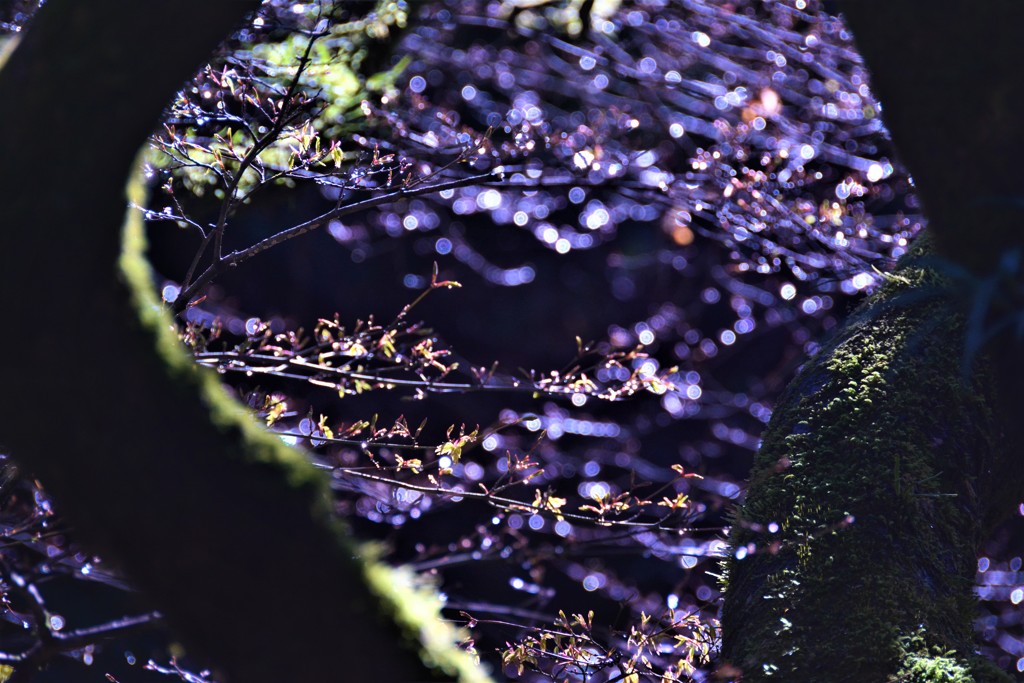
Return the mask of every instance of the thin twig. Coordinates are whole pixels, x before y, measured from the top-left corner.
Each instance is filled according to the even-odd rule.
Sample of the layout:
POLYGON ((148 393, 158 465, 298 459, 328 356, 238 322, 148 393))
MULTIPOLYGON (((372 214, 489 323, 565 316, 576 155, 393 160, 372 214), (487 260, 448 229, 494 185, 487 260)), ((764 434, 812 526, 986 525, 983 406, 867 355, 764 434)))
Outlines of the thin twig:
POLYGON ((185 309, 195 294, 228 268, 234 267, 247 260, 279 244, 317 229, 336 219, 405 198, 409 198, 477 184, 500 176, 501 172, 488 172, 451 181, 429 185, 414 187, 405 187, 362 201, 336 208, 310 220, 279 232, 247 248, 233 252, 214 262, 188 286, 184 287, 175 302, 174 310, 179 313, 185 309))

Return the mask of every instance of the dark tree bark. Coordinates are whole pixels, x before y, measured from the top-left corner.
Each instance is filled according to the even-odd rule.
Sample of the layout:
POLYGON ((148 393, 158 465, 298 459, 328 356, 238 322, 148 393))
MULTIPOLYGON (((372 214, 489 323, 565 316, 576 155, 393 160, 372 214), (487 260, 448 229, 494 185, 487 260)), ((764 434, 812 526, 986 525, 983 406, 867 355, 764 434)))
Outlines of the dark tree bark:
MULTIPOLYGON (((1024 5, 1010 1, 982 3, 944 1, 926 4, 900 1, 846 3, 846 12, 874 79, 893 138, 917 182, 935 245, 929 271, 908 259, 884 287, 805 368, 784 395, 764 437, 746 498, 733 527, 723 616, 724 658, 744 671, 744 680, 817 681, 998 681, 1010 677, 973 654, 973 584, 977 542, 1021 495, 1023 481, 1011 455, 1022 442, 1021 403, 1022 360, 1019 339, 994 332, 1019 304, 1006 294, 1021 285, 1021 271, 1007 254, 1019 256, 1024 235, 1018 226, 1022 205, 1013 171, 1024 149, 1018 118, 1024 96, 1014 72, 1024 54, 1024 45, 1009 28, 1024 18, 1024 5)), ((917 244, 913 257, 926 256, 925 244, 917 244)))
POLYGON ((136 155, 173 92, 257 2, 253 0, 158 2, 49 0, 0 70, 0 182, 4 230, 0 250, 0 307, 6 326, 0 338, 0 443, 44 483, 86 543, 117 564, 163 613, 187 646, 235 682, 366 680, 425 681, 433 667, 447 677, 486 679, 452 644, 453 631, 438 621, 436 606, 348 539, 332 511, 327 485, 302 456, 262 430, 222 391, 212 374, 199 371, 180 347, 152 291, 141 249, 139 213, 129 212, 130 245, 122 257, 119 228, 125 220, 125 189, 136 155))
POLYGON ((1024 204, 1017 167, 1024 156, 1024 136, 1019 125, 1024 99, 1017 69, 1024 47, 1013 28, 1024 18, 1024 5, 1013 0, 990 0, 980 3, 963 0, 936 0, 925 5, 908 0, 890 2, 850 0, 840 6, 872 75, 872 87, 884 107, 882 114, 900 154, 915 180, 916 190, 925 207, 938 252, 980 274, 993 273, 1008 248, 1024 247, 1024 232, 1019 230, 1024 204))
MULTIPOLYGON (((1024 155, 1024 127, 1020 126, 1024 103, 1018 67, 1024 57, 1024 43, 1012 28, 1024 23, 1024 4, 1010 0, 992 0, 980 4, 964 0, 941 0, 924 6, 911 0, 888 2, 844 2, 842 8, 872 75, 872 86, 885 107, 883 115, 900 155, 913 176, 935 244, 935 251, 950 272, 963 267, 971 277, 957 279, 956 303, 971 320, 971 335, 994 333, 999 323, 1022 314, 1021 290, 1024 284, 1024 195, 1020 181, 1020 165, 1024 155)), ((1004 514, 1024 496, 1024 481, 1016 454, 1024 447, 1024 357, 1021 335, 1011 328, 988 340, 986 350, 994 365, 998 392, 996 405, 1007 440, 1002 459, 990 471, 992 497, 988 505, 992 521, 1004 514)))

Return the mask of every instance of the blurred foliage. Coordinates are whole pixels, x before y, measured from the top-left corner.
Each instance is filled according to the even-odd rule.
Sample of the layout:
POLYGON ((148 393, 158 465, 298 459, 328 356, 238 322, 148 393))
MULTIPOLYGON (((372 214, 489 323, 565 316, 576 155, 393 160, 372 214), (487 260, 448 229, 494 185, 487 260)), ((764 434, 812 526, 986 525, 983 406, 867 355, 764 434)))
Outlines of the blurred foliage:
POLYGON ((320 132, 336 137, 359 129, 360 104, 373 93, 393 90, 394 82, 402 70, 402 62, 384 72, 363 74, 359 70, 372 43, 384 39, 404 25, 406 18, 404 3, 386 2, 366 16, 342 20, 343 10, 317 3, 292 5, 288 10, 291 31, 273 23, 280 8, 269 7, 254 22, 252 30, 243 31, 218 70, 208 66, 190 88, 183 90, 169 108, 164 133, 156 136, 148 161, 153 167, 167 170, 189 193, 201 196, 210 185, 219 199, 227 192, 240 201, 269 179, 293 186, 292 175, 300 171, 328 173, 341 167, 344 155, 337 143, 321 148, 320 132))
POLYGON ((44 0, 13 0, 0 7, 0 28, 5 38, 9 35, 20 32, 34 13, 42 4, 44 0))
MULTIPOLYGON (((779 391, 855 301, 872 288, 922 226, 915 196, 893 153, 864 69, 843 23, 812 0, 713 2, 702 0, 574 0, 345 3, 270 1, 172 101, 146 160, 155 192, 147 212, 165 301, 180 314, 182 339, 272 428, 330 474, 338 508, 362 534, 385 541, 391 560, 437 578, 452 617, 470 626, 480 656, 521 680, 701 680, 715 651, 718 587, 714 573, 726 522, 779 391)), ((1004 529, 978 567, 985 652, 1010 669, 1021 649, 1020 524, 1004 529)), ((59 556, 75 578, 96 577, 97 560, 78 553, 65 535, 36 530, 0 554, 27 553, 38 575, 59 556)), ((48 630, 33 622, 25 631, 43 639, 48 630)))

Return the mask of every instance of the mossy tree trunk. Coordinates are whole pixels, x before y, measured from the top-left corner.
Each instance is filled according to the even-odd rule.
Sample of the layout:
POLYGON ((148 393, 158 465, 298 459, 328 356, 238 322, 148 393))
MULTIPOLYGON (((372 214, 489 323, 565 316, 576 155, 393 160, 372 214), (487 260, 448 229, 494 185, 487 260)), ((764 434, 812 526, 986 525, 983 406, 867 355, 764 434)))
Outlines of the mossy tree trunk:
POLYGON ((1023 478, 1012 456, 1022 444, 1022 357, 1019 338, 989 335, 1020 306, 1006 293, 1021 285, 1021 269, 1015 265, 1024 237, 1019 227, 1024 198, 1014 195, 1024 140, 1018 121, 1024 98, 1014 71, 1024 54, 1024 43, 1007 27, 1021 25, 1024 6, 1011 0, 989 3, 884 1, 846 3, 845 10, 875 81, 893 137, 912 173, 929 219, 932 246, 917 243, 911 258, 931 253, 931 273, 910 258, 804 369, 785 393, 765 434, 745 502, 736 516, 726 568, 726 596, 723 614, 724 659, 744 671, 744 681, 997 681, 1011 678, 973 654, 974 578, 977 544, 996 519, 1007 514, 1022 493, 1023 478))
MULTIPOLYGON (((958 278, 957 304, 971 320, 971 333, 995 331, 998 325, 1024 313, 1024 229, 1024 192, 1020 180, 1024 148, 1024 94, 1018 68, 1024 57, 1024 44, 1015 28, 1024 25, 1024 4, 1013 0, 942 0, 924 4, 911 0, 873 1, 847 0, 841 6, 872 75, 872 87, 884 105, 883 118, 914 181, 938 255, 952 272, 961 267, 969 276, 958 278)), ((990 474, 996 481, 989 507, 995 519, 1024 496, 1024 483, 1018 455, 1024 448, 1024 350, 1020 333, 1012 329, 988 341, 986 350, 993 363, 998 395, 996 406, 1008 442, 1002 458, 990 474)))
POLYGON ((962 319, 948 303, 942 281, 917 266, 899 268, 877 297, 859 311, 786 390, 763 438, 745 503, 734 522, 723 615, 724 658, 744 671, 744 680, 815 681, 999 681, 985 662, 973 658, 975 548, 981 534, 988 495, 985 475, 999 453, 999 428, 991 411, 992 391, 986 374, 977 368, 967 377, 962 369, 962 319))
POLYGON ((129 212, 130 244, 122 256, 120 228, 126 217, 125 189, 138 151, 175 90, 258 1, 238 0, 163 2, 49 0, 0 69, 0 190, 3 194, 0 252, 0 312, 5 324, 0 340, 0 446, 46 485, 83 540, 121 568, 163 613, 190 651, 212 663, 228 681, 238 683, 363 680, 412 681, 429 679, 433 668, 450 678, 486 679, 452 643, 454 633, 437 619, 437 607, 349 540, 333 514, 327 484, 304 458, 264 431, 220 388, 212 373, 198 370, 181 348, 147 278, 138 211, 129 212))

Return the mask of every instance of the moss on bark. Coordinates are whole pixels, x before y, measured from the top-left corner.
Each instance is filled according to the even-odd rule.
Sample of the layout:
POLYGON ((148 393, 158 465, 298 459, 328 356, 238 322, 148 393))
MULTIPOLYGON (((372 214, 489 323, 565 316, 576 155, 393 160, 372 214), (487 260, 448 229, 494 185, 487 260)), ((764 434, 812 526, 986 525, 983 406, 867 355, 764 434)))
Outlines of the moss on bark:
MULTIPOLYGON (((0 92, 11 105, 0 111, 0 182, 5 198, 0 270, 0 307, 6 327, 0 338, 0 440, 19 463, 42 481, 84 541, 122 569, 165 616, 190 651, 213 663, 227 681, 241 683, 353 680, 418 681, 432 676, 482 682, 487 675, 453 644, 458 634, 438 619, 438 599, 403 573, 388 569, 349 537, 332 512, 327 483, 302 456, 262 429, 223 390, 212 373, 197 368, 177 342, 171 319, 158 302, 144 257, 140 214, 129 210, 123 253, 119 229, 125 218, 125 189, 137 152, 175 89, 256 1, 152 3, 117 0, 89 3, 49 0, 0 70, 0 92)), ((130 199, 141 201, 137 183, 130 199)))
POLYGON ((734 520, 722 618, 725 659, 744 670, 744 681, 1009 681, 973 656, 975 549, 983 530, 984 500, 992 483, 989 471, 998 454, 998 427, 991 411, 992 383, 982 367, 966 373, 962 365, 962 322, 940 278, 912 261, 926 252, 919 243, 885 285, 806 366, 784 394, 764 436, 745 503, 734 520))

